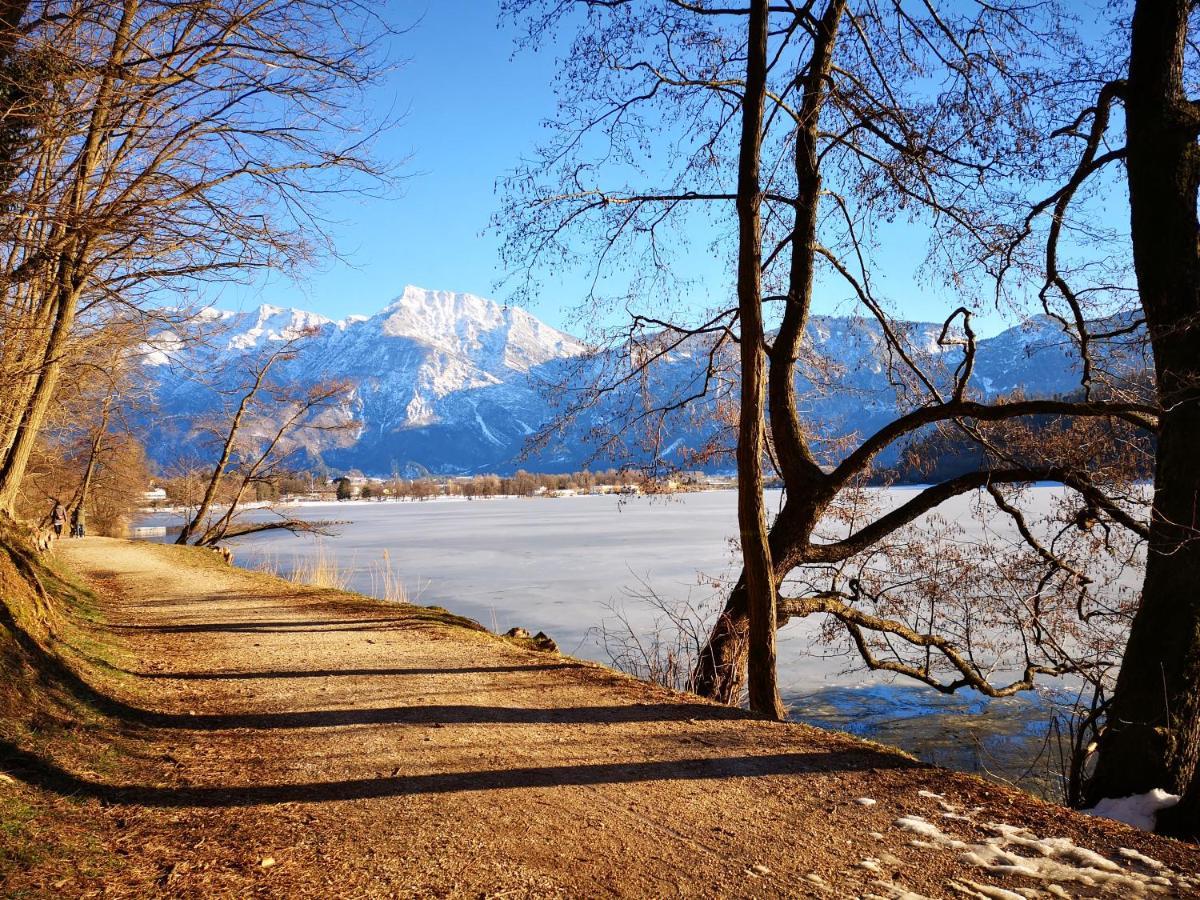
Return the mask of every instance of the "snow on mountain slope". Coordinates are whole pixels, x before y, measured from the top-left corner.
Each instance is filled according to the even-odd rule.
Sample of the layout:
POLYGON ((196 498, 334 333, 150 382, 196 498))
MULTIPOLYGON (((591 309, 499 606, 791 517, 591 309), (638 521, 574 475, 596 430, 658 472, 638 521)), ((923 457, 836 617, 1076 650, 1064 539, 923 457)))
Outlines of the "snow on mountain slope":
MULTIPOLYGON (((218 394, 181 375, 182 367, 162 365, 173 356, 210 356, 199 369, 239 373, 238 357, 304 335, 300 356, 281 366, 280 377, 305 385, 324 379, 346 380, 354 388, 347 413, 362 425, 352 446, 310 448, 329 465, 374 473, 508 471, 520 466, 560 470, 578 468, 589 458, 595 437, 641 406, 643 389, 660 398, 689 396, 704 384, 708 354, 701 348, 684 348, 666 358, 646 384, 633 383, 604 397, 556 442, 527 460, 520 458, 528 436, 551 419, 555 401, 581 390, 602 371, 627 371, 629 348, 592 353, 582 341, 545 325, 527 312, 469 294, 408 287, 379 313, 336 321, 302 310, 265 306, 244 313, 212 312, 221 330, 214 349, 182 349, 172 334, 159 335, 151 356, 164 420, 153 427, 152 451, 162 464, 180 456, 195 442, 194 420, 217 406, 218 394)), ((885 340, 872 320, 819 316, 811 320, 797 383, 805 416, 817 434, 830 438, 873 431, 896 413, 897 401, 885 340)), ((1070 350, 1054 322, 1042 317, 980 342, 973 386, 987 398, 1020 389, 1030 396, 1062 395, 1079 385, 1070 350)), ((937 344, 940 324, 912 322, 895 325, 914 352, 941 369, 944 384, 962 351, 937 344)), ((711 438, 719 426, 702 411, 669 422, 660 442, 682 463, 688 450, 711 438)))
POLYGON ((493 302, 470 294, 427 290, 408 285, 401 296, 369 321, 378 323, 379 333, 387 337, 402 337, 425 343, 451 354, 470 359, 487 372, 496 369, 524 371, 550 360, 580 354, 586 349, 579 341, 547 326, 522 309, 500 306, 493 302))
POLYGON ((352 449, 331 451, 337 462, 377 472, 404 470, 460 471, 492 467, 515 456, 526 435, 546 418, 545 403, 536 387, 538 369, 587 352, 583 343, 540 322, 529 313, 468 294, 426 290, 409 285, 398 298, 373 317, 353 316, 337 322, 306 311, 267 306, 243 313, 215 312, 216 337, 208 343, 217 349, 181 349, 174 334, 158 334, 149 360, 157 366, 159 403, 174 424, 169 438, 151 443, 160 463, 177 454, 196 437, 185 423, 216 405, 216 393, 185 376, 185 368, 213 371, 228 367, 230 383, 242 369, 236 358, 293 337, 306 337, 299 357, 280 366, 280 377, 306 384, 325 379, 347 380, 354 386, 352 414, 363 426, 352 449), (173 356, 210 356, 206 365, 172 368, 164 365, 173 356))
POLYGON ((222 320, 231 326, 232 335, 227 346, 234 350, 248 350, 268 343, 296 339, 334 324, 331 320, 317 314, 300 310, 263 305, 251 313, 225 315, 222 320))

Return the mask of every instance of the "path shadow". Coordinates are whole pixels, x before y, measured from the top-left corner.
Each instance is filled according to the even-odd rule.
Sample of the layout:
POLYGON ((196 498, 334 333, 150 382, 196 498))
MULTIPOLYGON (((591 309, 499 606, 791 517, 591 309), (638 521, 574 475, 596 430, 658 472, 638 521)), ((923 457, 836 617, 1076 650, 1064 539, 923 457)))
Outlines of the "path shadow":
POLYGON ((66 796, 94 798, 108 804, 159 807, 197 807, 216 808, 247 807, 300 802, 326 802, 474 791, 636 783, 654 781, 685 781, 774 776, 798 776, 814 772, 933 768, 896 755, 865 748, 851 751, 823 751, 655 761, 516 768, 320 782, 234 787, 198 787, 112 786, 76 775, 0 740, 0 759, 10 774, 31 785, 66 796))
POLYGON ((392 617, 379 619, 286 620, 200 623, 171 625, 158 625, 118 624, 109 626, 112 630, 165 634, 219 633, 290 633, 310 631, 332 631, 383 630, 378 626, 407 624, 402 618, 392 617))
POLYGON ((170 713, 136 708, 117 701, 110 701, 116 713, 126 719, 148 727, 200 731, 237 730, 287 730, 360 726, 397 725, 417 726, 464 725, 504 725, 605 724, 685 721, 708 721, 742 719, 747 715, 742 711, 704 703, 625 704, 544 708, 445 704, 294 711, 217 714, 170 713))
POLYGON ((746 716, 739 710, 703 703, 638 704, 588 707, 534 708, 458 705, 432 705, 290 712, 192 715, 139 708, 98 690, 19 627, 4 604, 0 602, 0 627, 8 628, 31 659, 45 683, 55 683, 99 712, 131 724, 156 728, 202 731, 242 729, 261 730, 368 725, 520 724, 571 724, 732 719, 746 716))
POLYGON ((264 730, 365 725, 524 724, 571 724, 729 719, 746 717, 740 710, 703 703, 638 704, 584 707, 540 708, 458 705, 430 705, 290 712, 227 714, 182 714, 139 708, 98 690, 19 627, 4 604, 0 602, 0 627, 7 627, 32 660, 44 683, 55 683, 97 711, 130 724, 156 728, 204 731, 240 729, 264 730))
POLYGON ((531 665, 496 666, 469 666, 448 668, 361 668, 294 670, 273 670, 238 672, 215 672, 193 671, 171 672, 146 672, 123 669, 119 671, 142 678, 160 680, 195 680, 200 681, 321 678, 338 677, 405 676, 443 676, 450 675, 535 672, 586 668, 578 663, 551 663, 531 665))

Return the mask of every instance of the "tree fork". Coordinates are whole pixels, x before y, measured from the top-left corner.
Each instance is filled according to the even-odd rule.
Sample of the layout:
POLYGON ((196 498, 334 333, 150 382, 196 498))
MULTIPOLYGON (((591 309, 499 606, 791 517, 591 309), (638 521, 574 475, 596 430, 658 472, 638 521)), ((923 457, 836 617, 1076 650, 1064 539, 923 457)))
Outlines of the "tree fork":
MULTIPOLYGON (((728 705, 738 704, 746 673, 749 618, 744 572, 731 590, 724 607, 698 659, 691 681, 691 690, 700 695, 728 705)), ((776 590, 789 569, 796 564, 796 548, 802 546, 805 529, 799 525, 796 502, 788 498, 770 528, 767 535, 776 590)))

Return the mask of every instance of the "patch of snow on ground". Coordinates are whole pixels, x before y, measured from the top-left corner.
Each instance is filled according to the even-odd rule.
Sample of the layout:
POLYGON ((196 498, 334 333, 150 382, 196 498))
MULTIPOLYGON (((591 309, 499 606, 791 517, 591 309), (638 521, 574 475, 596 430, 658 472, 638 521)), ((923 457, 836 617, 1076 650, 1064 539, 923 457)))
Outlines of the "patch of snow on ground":
POLYGON ((863 894, 864 900, 932 900, 924 895, 910 891, 900 885, 886 881, 878 880, 871 883, 873 887, 886 893, 881 894, 869 893, 863 894))
POLYGON ((877 802, 875 799, 866 797, 859 797, 854 801, 859 805, 867 807, 874 806, 877 802))
POLYGON ((899 828, 953 849, 965 849, 967 845, 960 841, 955 841, 945 836, 937 826, 927 821, 921 816, 914 815, 898 818, 894 824, 899 828))
MULTIPOLYGON (((1151 893, 1164 893, 1175 887, 1191 886, 1191 879, 1180 877, 1166 868, 1154 869, 1153 875, 1130 870, 1095 852, 1076 845, 1067 838, 1040 838, 1026 829, 1005 824, 988 823, 980 826, 994 834, 980 843, 971 843, 944 832, 936 825, 916 814, 896 819, 895 826, 922 839, 910 842, 915 846, 959 851, 959 860, 995 875, 1024 877, 1044 882, 1072 883, 1111 890, 1123 896, 1140 896, 1151 893)), ((975 896, 999 898, 1006 895, 980 893, 975 896)))
POLYGON ((810 873, 805 876, 806 881, 810 885, 823 893, 828 893, 832 891, 831 887, 822 876, 816 873, 810 873))
POLYGON ((1180 797, 1160 789, 1155 789, 1147 793, 1120 798, 1104 798, 1091 809, 1081 810, 1086 814, 1118 821, 1146 831, 1154 831, 1156 816, 1160 810, 1172 807, 1180 801, 1180 797))
POLYGON ((1151 869, 1157 870, 1165 868, 1164 864, 1158 860, 1152 858, 1143 854, 1136 850, 1128 848, 1120 848, 1117 853, 1124 858, 1137 862, 1151 869))
POLYGON ((960 893, 969 897, 980 898, 980 900, 1027 900, 1026 895, 995 886, 982 884, 967 880, 959 882, 950 882, 950 886, 960 893))

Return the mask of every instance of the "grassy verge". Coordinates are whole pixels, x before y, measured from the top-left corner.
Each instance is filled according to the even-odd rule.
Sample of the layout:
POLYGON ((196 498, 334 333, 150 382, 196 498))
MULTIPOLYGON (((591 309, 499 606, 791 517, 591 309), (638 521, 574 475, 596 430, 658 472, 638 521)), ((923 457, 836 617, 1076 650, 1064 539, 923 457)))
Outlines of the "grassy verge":
POLYGON ((99 773, 120 768, 123 750, 114 739, 112 724, 96 703, 96 696, 76 673, 76 668, 91 669, 94 663, 115 678, 129 662, 123 653, 102 635, 103 617, 97 596, 49 559, 36 556, 20 534, 10 528, 0 535, 0 885, 4 885, 4 896, 37 896, 49 891, 67 890, 80 879, 97 879, 122 867, 121 859, 107 851, 97 832, 95 812, 86 802, 43 792, 6 773, 20 754, 29 754, 69 768, 99 773))

